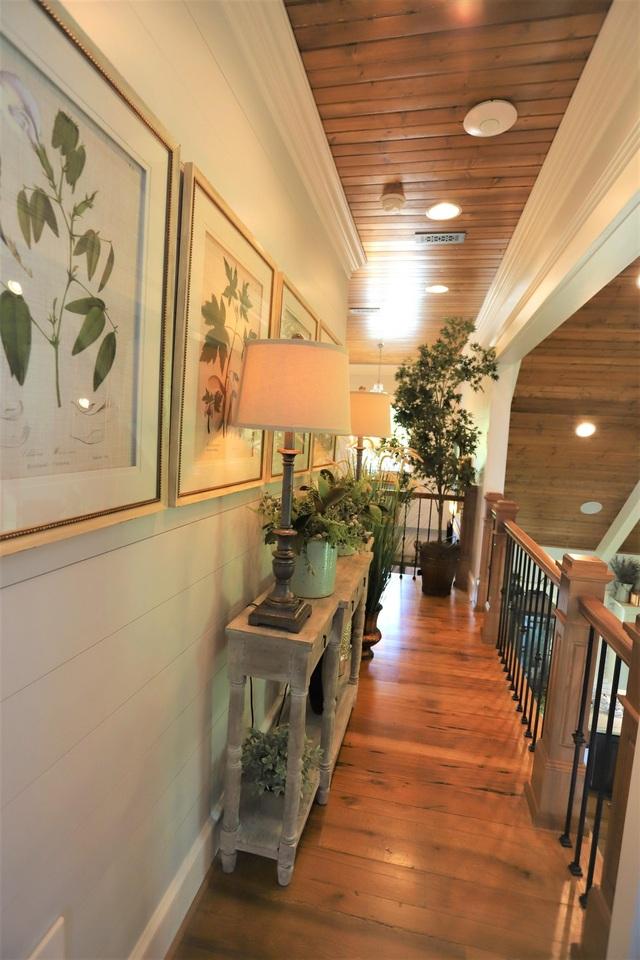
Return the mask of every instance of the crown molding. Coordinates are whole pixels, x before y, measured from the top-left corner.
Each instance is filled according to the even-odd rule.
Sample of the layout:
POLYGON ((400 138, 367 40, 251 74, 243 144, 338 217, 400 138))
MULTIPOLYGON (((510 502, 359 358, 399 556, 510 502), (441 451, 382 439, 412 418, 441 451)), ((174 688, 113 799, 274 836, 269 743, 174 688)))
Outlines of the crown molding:
POLYGON ((348 278, 366 262, 366 256, 350 211, 287 14, 282 0, 270 0, 266 2, 242 2, 231 0, 220 5, 234 39, 246 60, 247 65, 304 185, 333 244, 348 278))
MULTIPOLYGON (((640 61, 638 57, 638 23, 640 8, 623 0, 614 0, 500 265, 478 315, 476 325, 480 341, 497 346, 498 354, 515 354, 511 359, 521 358, 532 346, 531 337, 521 338, 522 331, 571 277, 588 267, 588 260, 599 247, 616 218, 622 219, 640 205, 640 121, 637 92, 640 87, 640 61), (517 336, 523 344, 517 351, 509 347, 517 336)), ((639 254, 629 248, 626 263, 639 254)), ((557 317, 556 327, 570 314, 557 317)), ((542 330, 541 340, 553 329, 542 330)))

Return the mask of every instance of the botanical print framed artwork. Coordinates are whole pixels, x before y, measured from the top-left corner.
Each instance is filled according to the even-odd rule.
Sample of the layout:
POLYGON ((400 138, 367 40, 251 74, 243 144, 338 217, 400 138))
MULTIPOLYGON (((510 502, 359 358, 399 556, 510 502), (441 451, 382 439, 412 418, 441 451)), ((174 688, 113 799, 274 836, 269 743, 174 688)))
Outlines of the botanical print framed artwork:
MULTIPOLYGON (((298 338, 309 340, 317 340, 318 324, 313 314, 293 285, 283 274, 279 274, 277 280, 276 307, 277 321, 277 336, 282 339, 293 339, 298 338)), ((295 473, 303 473, 309 469, 311 443, 309 434, 295 434, 295 448, 300 451, 295 460, 295 473)), ((276 430, 271 436, 270 471, 271 477, 281 477, 283 472, 282 457, 278 451, 284 445, 284 433, 276 430)))
POLYGON ((171 478, 172 503, 179 504, 200 500, 262 482, 264 455, 264 431, 237 428, 232 424, 238 399, 245 343, 250 339, 269 337, 275 267, 194 165, 186 164, 184 172, 172 415, 171 478))
POLYGON ((1 123, 0 452, 2 488, 0 533, 4 553, 62 535, 69 524, 82 520, 100 525, 159 507, 163 496, 163 441, 167 341, 169 348, 178 174, 177 148, 75 24, 55 6, 28 1, 3 6, 0 46, 2 97, 1 123))
MULTIPOLYGON (((312 459, 312 468, 315 469, 335 463, 337 439, 335 435, 323 433, 317 433, 313 436, 312 459)), ((320 326, 320 341, 337 344, 338 342, 326 327, 320 326)))

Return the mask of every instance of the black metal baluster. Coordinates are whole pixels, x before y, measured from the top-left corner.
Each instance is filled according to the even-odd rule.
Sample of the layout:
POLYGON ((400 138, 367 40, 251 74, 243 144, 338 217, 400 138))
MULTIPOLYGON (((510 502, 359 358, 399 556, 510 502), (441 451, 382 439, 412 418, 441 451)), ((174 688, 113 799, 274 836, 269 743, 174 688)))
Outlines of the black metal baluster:
POLYGON ((511 683, 512 677, 512 661, 514 645, 513 634, 514 636, 515 615, 515 611, 517 607, 518 597, 521 581, 521 572, 524 561, 524 552, 519 544, 515 543, 514 550, 514 564, 515 574, 513 578, 509 607, 509 616, 506 634, 506 644, 505 657, 503 662, 507 680, 511 683))
POLYGON ((531 634, 528 645, 528 658, 525 669, 527 686, 521 722, 527 726, 524 736, 531 738, 531 718, 533 711, 533 703, 535 692, 534 682, 535 666, 535 656, 534 652, 537 648, 539 637, 539 623, 538 619, 541 583, 544 575, 541 569, 536 564, 537 581, 531 606, 531 634))
POLYGON ((535 570, 535 564, 531 557, 527 554, 527 562, 523 597, 521 606, 518 657, 519 671, 519 678, 516 684, 516 698, 518 703, 517 712, 523 712, 522 701, 522 697, 524 688, 526 655, 526 649, 528 638, 528 631, 525 626, 527 615, 529 600, 532 590, 533 575, 535 570))
POLYGON ((421 513, 422 497, 418 497, 418 510, 417 527, 415 544, 414 565, 413 577, 412 578, 415 582, 417 573, 420 541, 420 533, 421 513))
POLYGON ((604 760, 602 764, 602 774, 598 782, 596 807, 592 832, 591 845, 585 891, 579 898, 581 906, 585 909, 589 892, 592 887, 603 806, 608 786, 608 761, 610 754, 611 742, 621 665, 621 659, 616 654, 611 689, 611 694, 608 712, 604 744, 604 760))
MULTIPOLYGON (((555 612, 554 612, 557 605, 558 589, 551 581, 550 588, 550 597, 548 607, 548 641, 542 665, 543 669, 542 677, 545 700, 548 688, 553 652, 553 644, 555 633, 555 612)), ((542 711, 541 729, 540 733, 541 737, 544 730, 546 711, 542 711)))
POLYGON ((540 692, 542 676, 540 668, 542 657, 541 649, 545 619, 544 614, 544 605, 547 594, 548 578, 542 571, 538 586, 538 595, 536 601, 536 637, 532 686, 532 697, 528 721, 528 727, 524 737, 533 738, 532 723, 534 712, 534 700, 536 715, 536 727, 539 717, 541 696, 540 692))
POLYGON ((433 509, 433 500, 429 499, 429 512, 427 532, 427 541, 431 540, 432 519, 433 509))
POLYGON ((501 605, 498 632, 496 647, 502 657, 504 647, 506 626, 508 619, 508 610, 511 587, 513 546, 513 541, 511 537, 507 535, 503 581, 501 596, 501 605))
POLYGON ((409 504, 411 498, 409 498, 405 501, 404 508, 401 555, 399 576, 402 578, 405 570, 405 549, 406 539, 407 519, 409 504))
POLYGON ((530 752, 534 752, 538 737, 539 724, 541 734, 544 724, 544 714, 543 703, 545 703, 549 677, 549 669, 547 665, 547 659, 551 657, 553 645, 553 636, 555 628, 555 617, 551 618, 551 609, 555 605, 554 594, 555 586, 546 576, 544 588, 548 590, 546 604, 546 609, 543 615, 543 621, 544 639, 542 656, 540 664, 539 690, 536 708, 536 714, 532 742, 529 747, 530 752))
POLYGON ((582 876, 583 871, 580 865, 580 859, 584 833, 589 790, 595 755, 595 746, 606 657, 608 646, 602 637, 600 648, 596 687, 592 711, 589 740, 587 765, 585 773, 577 830, 574 859, 569 865, 568 869, 575 876, 582 876))
POLYGON ((529 558, 527 554, 520 548, 522 558, 521 563, 519 568, 517 590, 513 611, 513 620, 511 633, 512 637, 512 650, 510 662, 510 669, 507 677, 510 682, 510 689, 514 695, 512 699, 517 700, 517 695, 515 695, 516 685, 516 673, 519 655, 520 633, 520 618, 524 594, 525 572, 529 558))
POLYGON ((574 743, 574 752, 564 831, 559 838, 561 845, 567 848, 571 847, 570 833, 578 770, 581 756, 581 749, 586 740, 584 733, 584 723, 589 687, 593 649, 595 636, 595 629, 591 627, 589 633, 585 658, 585 663, 578 719, 576 729, 572 736, 574 743))

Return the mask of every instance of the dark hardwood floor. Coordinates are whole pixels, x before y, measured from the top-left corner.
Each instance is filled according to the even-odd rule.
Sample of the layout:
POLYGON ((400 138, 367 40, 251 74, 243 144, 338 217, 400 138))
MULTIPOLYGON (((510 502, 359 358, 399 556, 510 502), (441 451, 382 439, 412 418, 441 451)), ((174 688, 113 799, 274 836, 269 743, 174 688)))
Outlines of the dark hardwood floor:
POLYGON ((578 940, 582 916, 575 882, 566 869, 567 857, 553 834, 532 828, 522 790, 531 762, 495 650, 481 644, 478 623, 464 594, 447 599, 423 598, 419 581, 393 576, 379 623, 384 634, 373 661, 362 664, 359 696, 336 768, 328 807, 313 809, 298 851, 292 884, 284 890, 277 885, 275 863, 241 853, 235 873, 225 877, 216 863, 172 953, 175 960, 234 958, 258 960, 444 960, 448 958, 537 958, 545 960, 568 957, 570 944, 578 940))

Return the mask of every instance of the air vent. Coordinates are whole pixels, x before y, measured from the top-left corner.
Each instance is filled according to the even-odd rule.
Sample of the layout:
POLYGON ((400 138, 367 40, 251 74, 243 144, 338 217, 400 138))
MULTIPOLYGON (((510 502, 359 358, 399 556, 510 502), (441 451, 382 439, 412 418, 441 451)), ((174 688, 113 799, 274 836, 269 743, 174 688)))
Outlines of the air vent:
POLYGON ((369 313, 376 312, 380 310, 380 308, 376 306, 371 307, 353 307, 349 308, 349 313, 360 315, 364 315, 369 313))
POLYGON ((463 244, 466 236, 466 232, 415 232, 415 242, 421 246, 434 245, 463 244))

